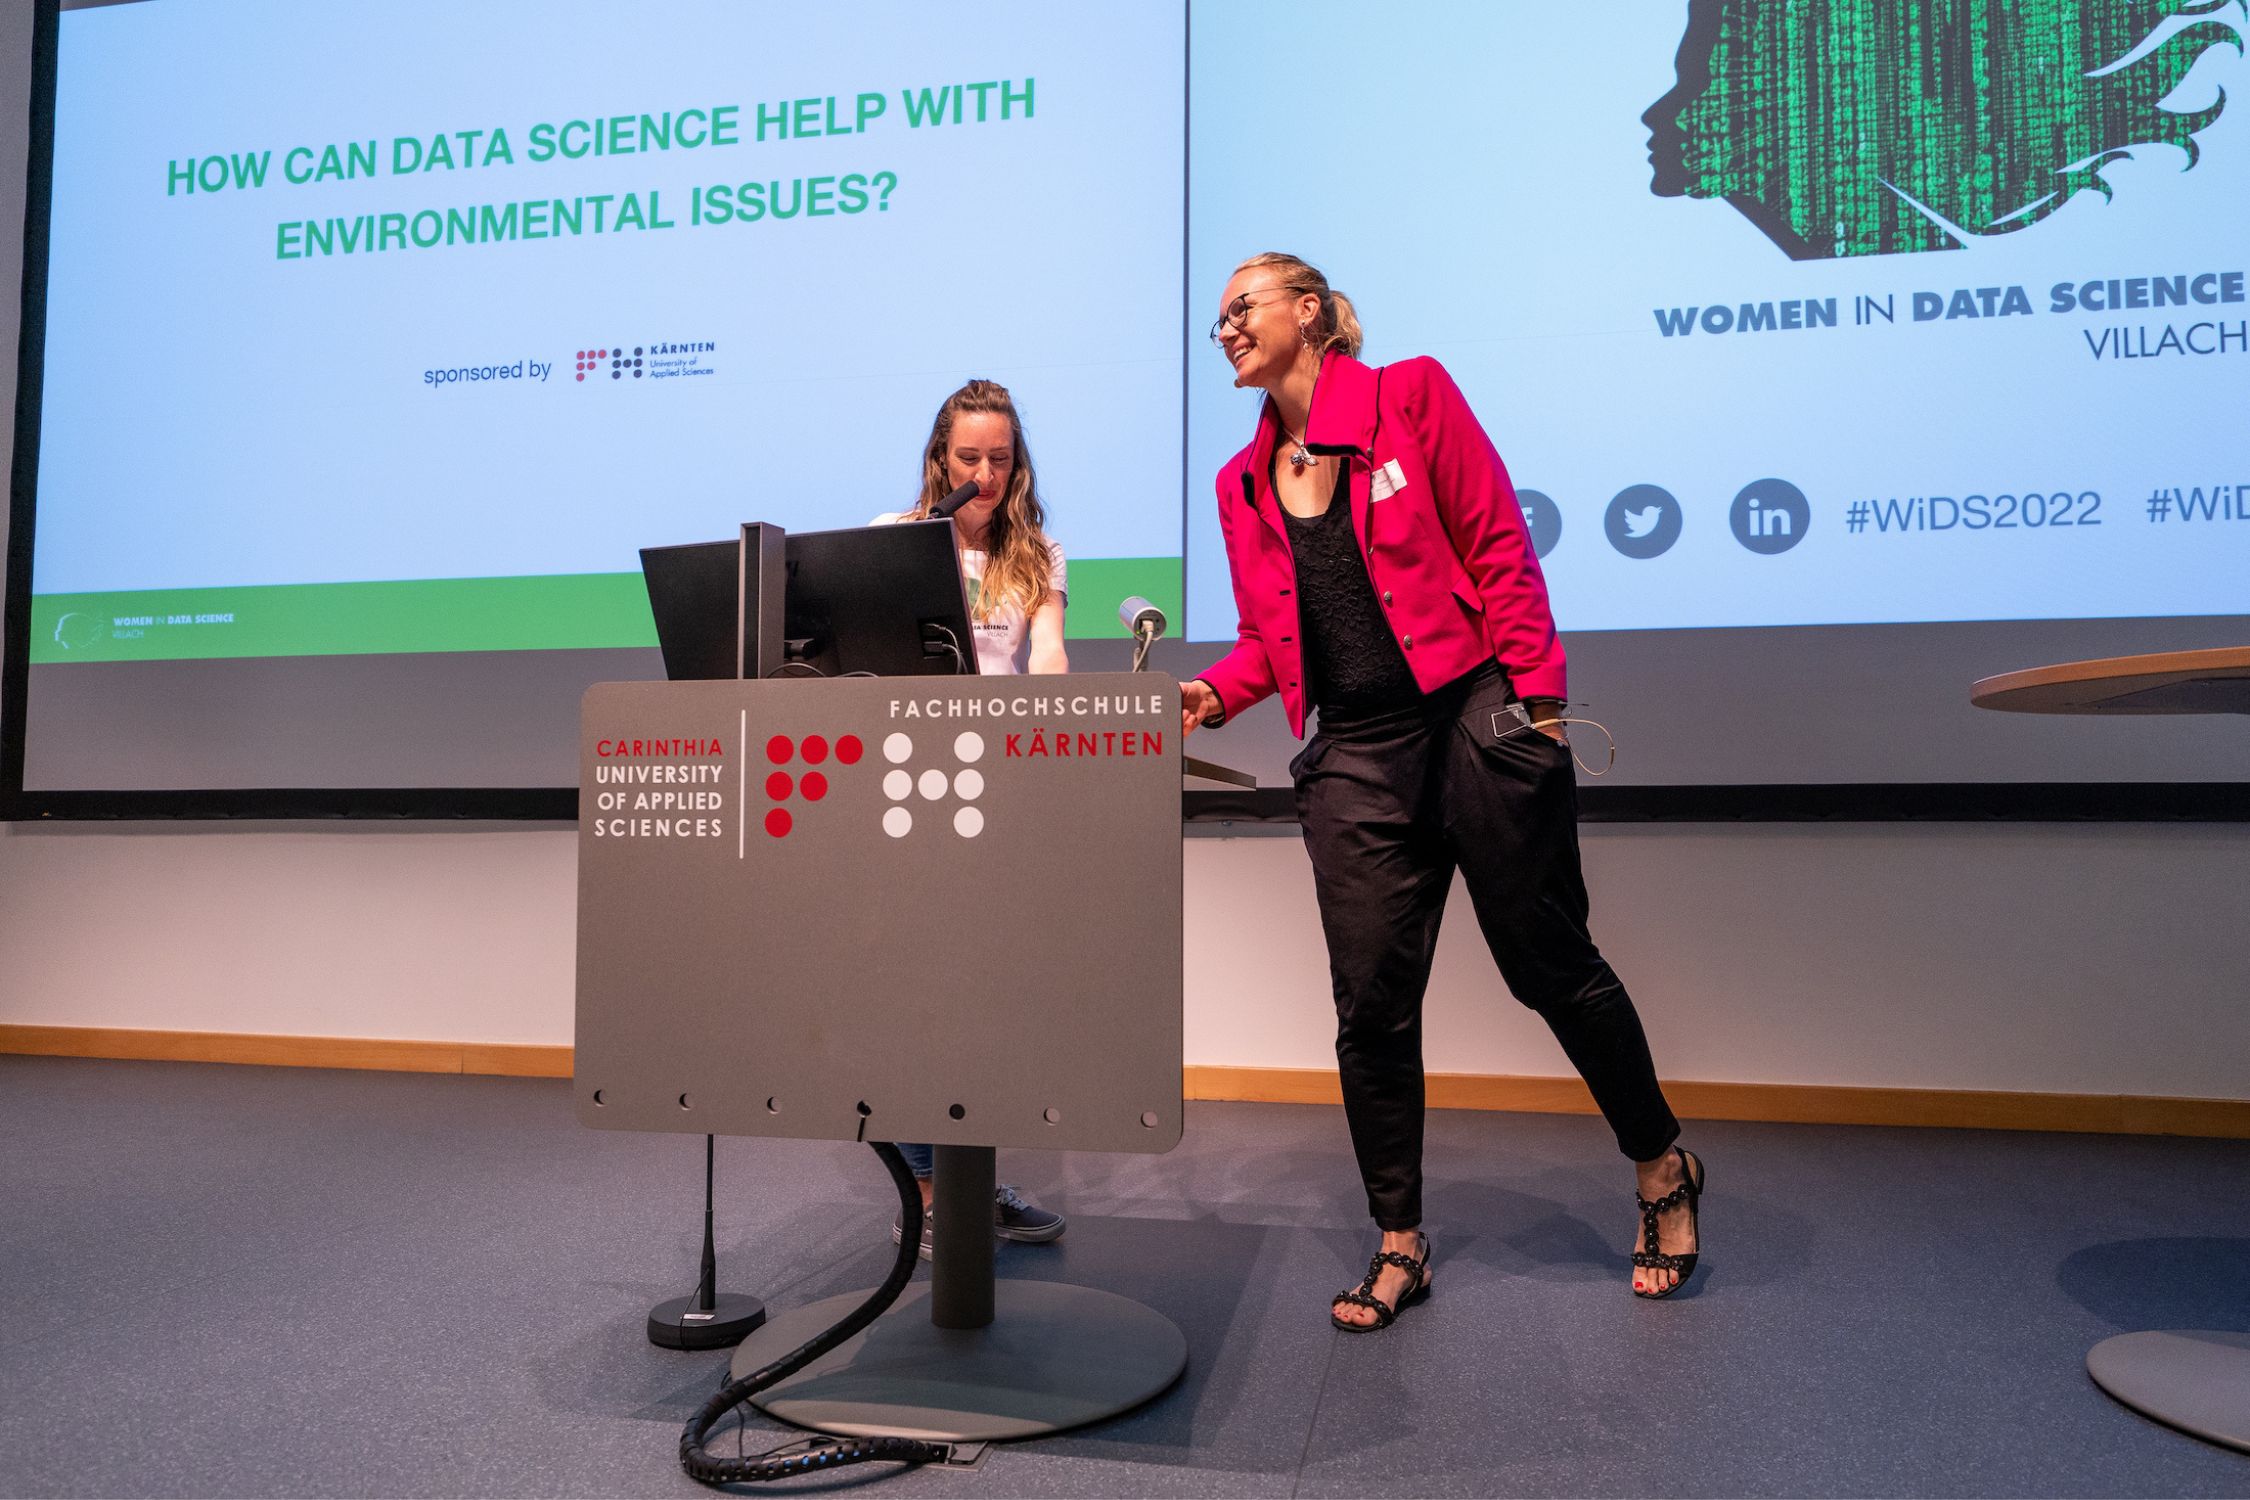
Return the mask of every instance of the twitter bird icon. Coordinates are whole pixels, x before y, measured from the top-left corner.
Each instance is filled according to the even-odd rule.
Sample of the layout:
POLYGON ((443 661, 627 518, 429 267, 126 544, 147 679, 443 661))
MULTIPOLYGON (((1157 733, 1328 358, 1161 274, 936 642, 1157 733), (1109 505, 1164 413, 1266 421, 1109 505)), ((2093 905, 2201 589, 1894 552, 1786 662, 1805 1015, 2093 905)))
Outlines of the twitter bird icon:
POLYGON ((1611 500, 1605 516, 1605 529, 1611 545, 1626 557, 1641 560, 1657 557, 1671 548, 1681 533, 1684 516, 1682 505, 1669 492, 1652 484, 1637 484, 1624 489, 1611 500))

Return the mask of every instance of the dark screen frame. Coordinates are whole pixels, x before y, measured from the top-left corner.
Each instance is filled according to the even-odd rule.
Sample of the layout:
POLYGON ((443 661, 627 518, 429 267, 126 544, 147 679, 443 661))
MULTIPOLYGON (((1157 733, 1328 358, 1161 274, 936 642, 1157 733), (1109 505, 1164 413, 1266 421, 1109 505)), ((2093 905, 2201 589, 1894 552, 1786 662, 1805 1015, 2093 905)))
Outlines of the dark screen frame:
MULTIPOLYGON (((0 617, 0 821, 301 820, 572 822, 577 814, 577 789, 569 786, 381 787, 28 791, 24 788, 32 581, 44 368, 61 0, 34 0, 21 308, 4 604, 0 617)), ((1590 786, 1579 789, 1581 819, 1588 822, 2250 822, 2250 781, 2184 783, 1937 783, 1590 786)), ((1183 792, 1183 818, 1204 825, 1288 825, 1296 820, 1288 789, 1183 792)), ((1186 395, 1183 376, 1182 486, 1186 495, 1186 395)), ((1192 317, 1183 319, 1183 347, 1193 344, 1192 317)), ((1192 194, 1183 159, 1183 215, 1192 194)), ((1183 311, 1187 304, 1186 238, 1183 234, 1183 311)), ((1193 5, 1187 0, 1184 20, 1192 35, 1193 5)))

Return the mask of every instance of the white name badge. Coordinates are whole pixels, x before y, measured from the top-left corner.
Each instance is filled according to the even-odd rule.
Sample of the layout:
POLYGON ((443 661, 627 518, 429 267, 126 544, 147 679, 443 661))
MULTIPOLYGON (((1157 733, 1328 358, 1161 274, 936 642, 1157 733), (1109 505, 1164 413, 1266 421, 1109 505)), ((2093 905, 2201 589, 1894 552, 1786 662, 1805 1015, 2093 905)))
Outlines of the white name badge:
POLYGON ((1371 501, 1381 501, 1406 488, 1406 481, 1402 469, 1397 460, 1393 458, 1371 472, 1371 501))

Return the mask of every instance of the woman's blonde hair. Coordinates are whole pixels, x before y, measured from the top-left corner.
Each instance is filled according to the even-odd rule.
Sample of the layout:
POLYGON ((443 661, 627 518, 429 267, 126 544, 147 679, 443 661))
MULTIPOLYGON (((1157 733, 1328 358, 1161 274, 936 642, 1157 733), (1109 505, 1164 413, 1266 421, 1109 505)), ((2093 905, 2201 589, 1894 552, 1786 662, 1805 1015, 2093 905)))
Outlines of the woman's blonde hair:
POLYGON ((1279 286, 1295 295, 1316 295, 1320 300, 1320 311, 1306 328, 1306 342, 1322 354, 1331 349, 1356 358, 1364 344, 1362 328, 1350 299, 1330 286, 1322 272, 1299 257, 1281 252, 1268 252, 1249 257, 1236 268, 1235 274, 1254 269, 1270 269, 1279 273, 1279 286))
POLYGON ((974 607, 976 618, 983 619, 1012 598, 1029 616, 1047 601, 1051 587, 1052 561, 1044 529, 1045 515, 1019 415, 1006 388, 990 380, 972 379, 941 403, 926 446, 921 494, 912 514, 927 518, 932 507, 951 492, 947 461, 956 420, 964 414, 985 413, 1005 416, 1009 422, 1013 460, 1006 491, 991 517, 985 542, 986 562, 974 607))

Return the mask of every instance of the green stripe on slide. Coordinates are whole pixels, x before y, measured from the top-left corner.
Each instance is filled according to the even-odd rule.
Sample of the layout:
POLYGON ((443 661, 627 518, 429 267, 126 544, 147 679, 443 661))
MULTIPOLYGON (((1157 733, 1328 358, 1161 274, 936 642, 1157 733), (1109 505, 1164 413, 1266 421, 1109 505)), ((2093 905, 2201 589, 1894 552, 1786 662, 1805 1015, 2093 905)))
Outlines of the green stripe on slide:
MULTIPOLYGON (((301 656, 638 647, 657 644, 641 575, 621 573, 140 590, 33 596, 31 658, 35 664, 301 656)), ((1182 561, 1177 558, 1072 560, 1069 635, 1078 639, 1123 636, 1115 606, 1128 595, 1144 595, 1177 620, 1183 588, 1182 561)))

